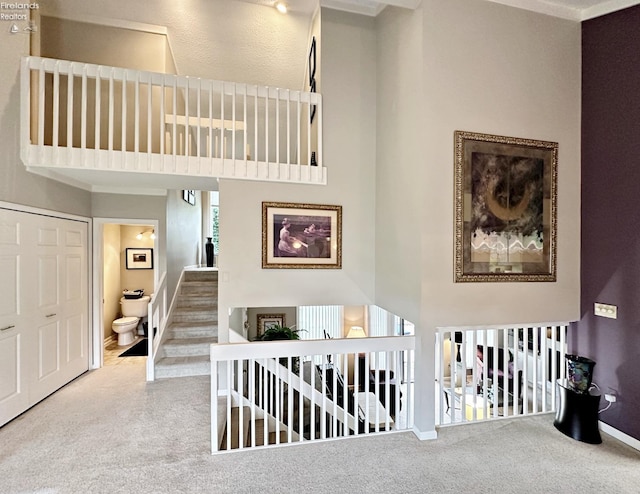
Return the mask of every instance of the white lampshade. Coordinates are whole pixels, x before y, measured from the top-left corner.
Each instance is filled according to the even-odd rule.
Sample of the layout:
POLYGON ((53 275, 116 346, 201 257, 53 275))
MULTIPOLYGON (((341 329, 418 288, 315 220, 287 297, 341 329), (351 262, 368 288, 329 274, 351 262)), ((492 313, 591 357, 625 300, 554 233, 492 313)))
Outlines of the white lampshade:
POLYGON ((349 331, 347 335, 347 338, 362 338, 366 337, 366 334, 362 326, 352 326, 349 331))

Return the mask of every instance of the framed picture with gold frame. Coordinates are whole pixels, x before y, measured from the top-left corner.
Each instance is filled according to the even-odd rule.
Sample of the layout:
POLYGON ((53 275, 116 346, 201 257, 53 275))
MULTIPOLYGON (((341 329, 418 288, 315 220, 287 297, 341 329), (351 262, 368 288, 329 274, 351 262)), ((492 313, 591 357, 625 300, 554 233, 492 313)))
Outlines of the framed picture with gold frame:
POLYGON ((454 136, 455 200, 455 282, 556 282, 557 174, 558 143, 545 141, 461 131, 455 131, 454 136))
POLYGON ((342 206, 272 202, 262 202, 262 268, 269 269, 303 268, 322 269, 340 269, 342 265, 342 206))
POLYGON ((284 313, 280 313, 278 314, 257 314, 257 337, 260 338, 264 333, 268 329, 276 325, 281 326, 286 326, 286 318, 284 313))

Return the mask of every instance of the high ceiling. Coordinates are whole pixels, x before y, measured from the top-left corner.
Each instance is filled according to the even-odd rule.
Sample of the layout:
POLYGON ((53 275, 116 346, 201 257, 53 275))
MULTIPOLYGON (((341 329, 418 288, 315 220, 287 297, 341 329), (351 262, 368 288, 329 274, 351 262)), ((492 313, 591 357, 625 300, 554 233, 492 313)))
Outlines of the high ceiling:
MULTIPOLYGON (((635 5, 640 4, 640 0, 486 0, 538 12, 558 17, 581 21, 635 5)), ((414 9, 419 5, 421 0, 283 0, 288 6, 290 11, 311 16, 319 4, 325 7, 367 15, 375 16, 388 5, 414 9)), ((249 2, 270 6, 274 4, 276 0, 242 0, 249 2)))

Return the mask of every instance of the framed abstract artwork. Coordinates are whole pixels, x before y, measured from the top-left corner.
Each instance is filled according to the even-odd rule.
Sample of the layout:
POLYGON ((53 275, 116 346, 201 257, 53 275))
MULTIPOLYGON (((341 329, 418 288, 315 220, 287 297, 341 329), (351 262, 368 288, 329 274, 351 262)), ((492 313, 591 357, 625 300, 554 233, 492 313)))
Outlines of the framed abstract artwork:
POLYGON ((553 142, 484 134, 456 130, 454 135, 455 201, 455 282, 556 282, 557 170, 558 143, 553 142))

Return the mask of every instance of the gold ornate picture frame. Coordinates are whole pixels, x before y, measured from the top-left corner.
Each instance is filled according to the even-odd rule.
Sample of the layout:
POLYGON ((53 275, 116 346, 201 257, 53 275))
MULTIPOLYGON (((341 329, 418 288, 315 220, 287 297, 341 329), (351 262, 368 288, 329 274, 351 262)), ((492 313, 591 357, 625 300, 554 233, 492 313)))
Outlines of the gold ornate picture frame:
POLYGON ((557 170, 558 143, 461 131, 454 131, 455 202, 455 282, 556 282, 557 170))
POLYGON ((262 268, 273 269, 301 268, 306 269, 340 269, 342 265, 342 206, 272 202, 262 202, 262 268))
POLYGON ((282 326, 286 326, 286 317, 284 313, 279 313, 277 314, 257 314, 257 336, 258 338, 262 336, 266 330, 276 325, 282 326))

